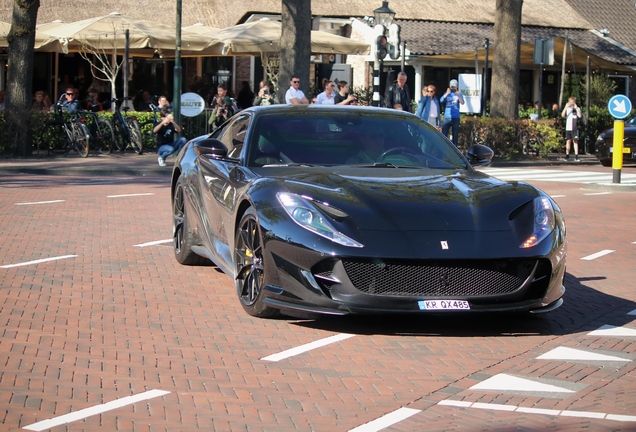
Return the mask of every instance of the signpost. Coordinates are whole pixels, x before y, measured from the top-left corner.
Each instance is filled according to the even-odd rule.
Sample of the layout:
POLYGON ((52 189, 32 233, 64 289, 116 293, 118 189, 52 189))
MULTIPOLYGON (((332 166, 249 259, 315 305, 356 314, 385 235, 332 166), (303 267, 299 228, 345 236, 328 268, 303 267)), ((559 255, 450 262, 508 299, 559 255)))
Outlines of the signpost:
POLYGON ((615 119, 614 123, 612 152, 613 152, 612 166, 613 168, 613 183, 620 183, 621 172, 623 160, 624 119, 630 115, 632 108, 631 100, 624 95, 618 95, 611 97, 608 103, 608 111, 615 119))
POLYGON ((458 74, 459 88, 466 103, 460 105, 460 112, 465 113, 474 113, 478 114, 482 111, 481 103, 482 99, 481 90, 482 77, 481 74, 458 74))

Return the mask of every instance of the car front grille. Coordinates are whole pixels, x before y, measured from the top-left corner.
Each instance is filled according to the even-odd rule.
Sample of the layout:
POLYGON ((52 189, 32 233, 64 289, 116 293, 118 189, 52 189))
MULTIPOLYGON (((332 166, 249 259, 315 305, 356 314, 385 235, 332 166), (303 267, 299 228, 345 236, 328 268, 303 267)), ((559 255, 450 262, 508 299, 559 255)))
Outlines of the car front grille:
MULTIPOLYGON (((625 136, 623 143, 623 147, 629 147, 633 148, 636 147, 636 135, 627 135, 629 136, 625 136)), ((613 136, 606 136, 603 141, 605 145, 609 147, 613 147, 613 136)))
POLYGON ((349 278, 357 290, 367 294, 391 296, 483 296, 508 294, 517 290, 530 275, 535 267, 537 260, 505 260, 469 260, 410 262, 378 261, 342 261, 349 278))

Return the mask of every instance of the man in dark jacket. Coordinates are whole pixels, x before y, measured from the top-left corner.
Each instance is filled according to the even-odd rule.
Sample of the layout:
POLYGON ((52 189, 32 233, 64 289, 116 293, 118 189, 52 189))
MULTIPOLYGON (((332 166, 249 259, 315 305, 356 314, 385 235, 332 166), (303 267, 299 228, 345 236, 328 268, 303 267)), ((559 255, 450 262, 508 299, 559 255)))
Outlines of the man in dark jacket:
POLYGON ((386 105, 387 108, 392 108, 396 105, 401 105, 401 109, 408 112, 412 112, 412 107, 410 93, 408 85, 406 84, 407 76, 405 72, 400 72, 397 77, 397 82, 392 84, 387 92, 386 105))

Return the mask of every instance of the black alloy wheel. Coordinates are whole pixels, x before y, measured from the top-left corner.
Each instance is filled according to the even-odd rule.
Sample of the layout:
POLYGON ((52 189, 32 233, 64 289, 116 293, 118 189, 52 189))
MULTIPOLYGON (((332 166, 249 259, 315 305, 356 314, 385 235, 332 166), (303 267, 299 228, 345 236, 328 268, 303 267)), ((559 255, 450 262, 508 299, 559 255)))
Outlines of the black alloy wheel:
POLYGON ((242 306, 248 314, 256 317, 269 318, 279 315, 279 311, 264 304, 264 291, 263 293, 265 271, 262 250, 262 239, 259 226, 254 209, 250 207, 243 216, 235 235, 235 266, 236 270, 235 283, 237 292, 242 306))
POLYGON ((191 247, 195 245, 194 236, 189 227, 188 218, 186 212, 184 179, 180 176, 174 191, 173 206, 173 248, 176 260, 183 265, 202 265, 209 264, 209 260, 193 252, 191 247))

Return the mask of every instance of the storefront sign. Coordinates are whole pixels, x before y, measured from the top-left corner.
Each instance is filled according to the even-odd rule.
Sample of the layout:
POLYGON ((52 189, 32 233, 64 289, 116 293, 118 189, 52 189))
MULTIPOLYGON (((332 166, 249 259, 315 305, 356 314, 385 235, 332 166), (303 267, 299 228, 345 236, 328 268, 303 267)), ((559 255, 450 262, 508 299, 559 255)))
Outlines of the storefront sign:
POLYGON ((181 95, 181 115, 188 117, 195 117, 202 113, 205 107, 205 101, 201 96, 196 93, 190 92, 181 95))
POLYGON ((481 88, 482 74, 459 74, 458 79, 459 89, 466 104, 460 105, 460 113, 481 113, 481 88))

